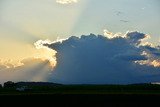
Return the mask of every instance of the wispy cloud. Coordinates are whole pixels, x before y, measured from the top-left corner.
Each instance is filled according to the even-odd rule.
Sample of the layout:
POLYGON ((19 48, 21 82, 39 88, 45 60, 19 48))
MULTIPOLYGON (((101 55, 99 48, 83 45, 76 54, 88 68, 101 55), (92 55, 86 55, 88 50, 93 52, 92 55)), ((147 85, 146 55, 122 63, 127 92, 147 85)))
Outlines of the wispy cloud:
POLYGON ((77 0, 56 0, 56 2, 62 4, 66 4, 77 3, 79 1, 77 0))

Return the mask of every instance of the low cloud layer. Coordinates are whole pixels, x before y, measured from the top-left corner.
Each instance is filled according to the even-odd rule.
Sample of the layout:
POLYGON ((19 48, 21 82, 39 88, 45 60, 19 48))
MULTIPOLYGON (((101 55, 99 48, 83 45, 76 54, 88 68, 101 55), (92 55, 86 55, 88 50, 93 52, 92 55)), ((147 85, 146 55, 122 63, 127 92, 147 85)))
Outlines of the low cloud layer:
POLYGON ((51 70, 50 63, 48 60, 44 60, 36 58, 27 58, 29 59, 25 59, 20 62, 24 65, 14 67, 12 64, 8 64, 11 66, 1 65, 0 66, 0 83, 3 83, 7 81, 12 81, 16 82, 23 81, 47 81, 48 75, 50 75, 51 70))
POLYGON ((49 78, 49 81, 60 82, 58 83, 75 84, 124 84, 137 83, 156 82, 160 82, 160 46, 153 46, 148 44, 144 44, 143 40, 149 37, 148 35, 138 32, 127 32, 125 35, 115 34, 105 31, 106 36, 90 34, 91 35, 82 35, 81 37, 77 37, 73 36, 61 42, 48 43, 44 43, 43 45, 57 51, 56 57, 57 59, 57 65, 52 73, 49 78))
POLYGON ((56 0, 57 3, 62 4, 66 4, 77 3, 79 1, 77 0, 56 0))
POLYGON ((13 82, 20 81, 47 81, 48 79, 48 77, 53 69, 56 65, 56 57, 54 56, 56 53, 57 52, 53 50, 42 45, 45 43, 50 43, 50 41, 49 40, 41 41, 43 40, 38 40, 38 41, 34 43, 34 54, 29 57, 26 57, 18 60, 6 59, 0 59, 0 83, 3 83, 7 81, 15 81, 13 82))

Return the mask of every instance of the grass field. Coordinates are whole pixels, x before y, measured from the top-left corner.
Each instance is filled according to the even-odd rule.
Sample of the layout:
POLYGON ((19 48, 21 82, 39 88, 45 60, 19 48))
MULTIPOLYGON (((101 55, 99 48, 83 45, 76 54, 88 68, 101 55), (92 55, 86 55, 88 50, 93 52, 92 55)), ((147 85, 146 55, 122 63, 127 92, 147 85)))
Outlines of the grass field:
POLYGON ((26 90, 20 91, 16 90, 17 88, 18 87, 1 88, 0 89, 0 95, 23 95, 28 94, 26 95, 37 94, 151 94, 160 95, 160 85, 146 84, 137 84, 133 85, 67 85, 49 86, 36 86, 32 85, 30 86, 26 86, 31 90, 26 90))
POLYGON ((92 105, 99 107, 114 106, 126 106, 126 105, 130 107, 133 106, 139 106, 150 105, 152 106, 158 103, 159 103, 160 95, 160 87, 159 85, 147 84, 140 84, 136 85, 137 84, 133 85, 68 85, 48 86, 33 86, 35 85, 30 86, 30 90, 22 91, 18 91, 17 92, 16 87, 4 88, 0 88, 0 103, 3 104, 12 104, 16 105, 18 103, 23 103, 29 106, 30 103, 48 105, 54 106, 52 105, 57 105, 65 107, 75 106, 74 104, 80 105, 85 107, 86 105, 89 107, 92 105))

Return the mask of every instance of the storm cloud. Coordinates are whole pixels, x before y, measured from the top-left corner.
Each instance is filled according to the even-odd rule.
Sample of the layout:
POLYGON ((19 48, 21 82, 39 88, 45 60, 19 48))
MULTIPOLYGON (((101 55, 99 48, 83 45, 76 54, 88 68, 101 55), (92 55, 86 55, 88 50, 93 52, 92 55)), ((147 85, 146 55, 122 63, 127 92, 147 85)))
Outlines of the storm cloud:
POLYGON ((55 68, 50 76, 48 81, 52 81, 60 83, 71 84, 126 84, 137 83, 156 82, 160 82, 160 50, 159 46, 144 45, 143 40, 149 37, 148 35, 136 31, 134 32, 128 32, 123 35, 116 36, 111 33, 108 33, 109 36, 99 35, 89 34, 91 35, 83 35, 80 37, 73 36, 61 42, 45 43, 43 45, 57 51, 56 56, 57 60, 57 64, 55 68))
POLYGON ((14 81, 44 81, 55 82, 65 84, 126 84, 141 83, 160 82, 160 46, 155 46, 149 43, 145 43, 143 40, 149 38, 149 35, 135 31, 136 32, 128 32, 123 35, 119 33, 114 35, 112 32, 105 31, 104 35, 98 35, 92 34, 79 36, 81 37, 72 36, 67 39, 59 40, 52 42, 48 40, 43 41, 39 40, 34 43, 36 49, 42 49, 47 52, 40 53, 44 55, 37 56, 36 58, 28 58, 20 61, 19 66, 15 66, 8 62, 4 63, 0 63, 0 79, 1 83, 9 80, 14 81))

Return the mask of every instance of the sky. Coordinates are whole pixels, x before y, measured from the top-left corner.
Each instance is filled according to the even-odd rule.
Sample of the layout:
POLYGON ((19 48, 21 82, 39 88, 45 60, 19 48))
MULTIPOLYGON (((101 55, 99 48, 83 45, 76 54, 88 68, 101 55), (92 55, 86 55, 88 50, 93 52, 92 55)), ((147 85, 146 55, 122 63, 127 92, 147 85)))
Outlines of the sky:
MULTIPOLYGON (((0 65, 0 73, 5 75, 5 78, 0 80, 1 81, 13 80, 20 81, 26 73, 23 72, 32 72, 24 81, 37 81, 48 81, 46 74, 47 75, 52 75, 52 72, 58 72, 57 70, 60 62, 57 62, 59 53, 53 48, 49 48, 43 45, 48 43, 51 44, 58 43, 66 40, 72 36, 75 36, 81 38, 81 35, 88 35, 92 33, 96 35, 110 35, 111 37, 116 36, 115 38, 117 38, 116 34, 121 36, 126 34, 127 31, 136 31, 141 32, 151 38, 143 41, 150 42, 149 48, 154 47, 158 55, 160 51, 158 47, 160 43, 160 12, 160 0, 0 0, 0 65), (43 64, 47 72, 42 74, 42 68, 40 73, 33 70, 35 66, 37 69, 38 65, 34 65, 37 61, 39 65, 43 64), (7 72, 11 69, 18 72, 13 74, 7 72), (30 61, 35 63, 26 63, 24 60, 30 61), (24 68, 22 71, 17 68, 24 68), (42 75, 46 78, 41 79, 42 75), (35 72, 35 76, 31 74, 35 72), (16 80, 17 77, 21 77, 19 78, 16 80)), ((146 53, 154 57, 148 57, 147 61, 149 61, 144 63, 150 66, 157 67, 159 63, 159 56, 155 56, 150 54, 154 52, 150 52, 146 53), (156 62, 157 66, 154 66, 156 62)), ((65 45, 62 49, 66 50, 65 45)), ((65 59, 59 58, 63 61, 65 59)), ((153 69, 152 67, 147 69, 153 69)), ((59 82, 59 76, 57 80, 59 82)), ((144 51, 144 49, 139 49, 144 51)), ((71 83, 70 81, 67 83, 71 83)), ((92 53, 88 54, 91 55, 92 53)), ((61 78, 65 77, 63 76, 61 78)))

